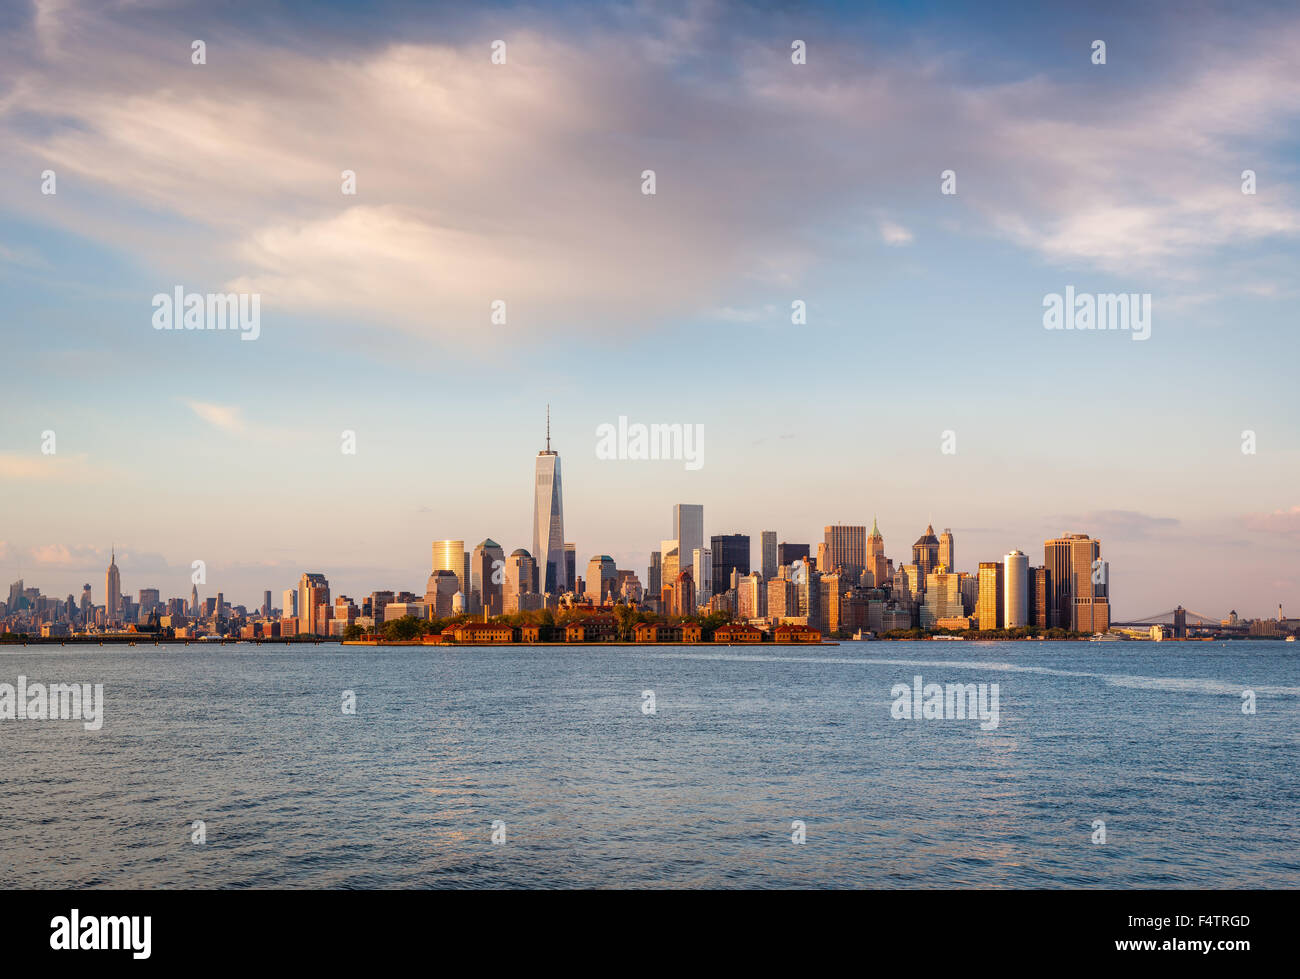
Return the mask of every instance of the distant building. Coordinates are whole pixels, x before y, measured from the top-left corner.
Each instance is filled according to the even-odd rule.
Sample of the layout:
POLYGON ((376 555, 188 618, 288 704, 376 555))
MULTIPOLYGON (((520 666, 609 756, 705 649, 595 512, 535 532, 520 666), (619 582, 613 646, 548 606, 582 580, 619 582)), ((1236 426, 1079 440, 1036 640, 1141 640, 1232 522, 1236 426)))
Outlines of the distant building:
POLYGON ((695 550, 704 547, 704 509, 702 505, 694 504, 676 504, 673 508, 673 529, 674 539, 678 542, 680 571, 689 566, 695 550))
POLYGON ((954 551, 954 542, 952 533, 950 528, 945 528, 943 533, 939 535, 939 542, 938 563, 952 571, 956 570, 954 551))
POLYGON ((588 562, 586 578, 586 597, 599 604, 612 597, 616 591, 617 571, 614 560, 609 555, 593 555, 588 562))
POLYGON ((470 610, 475 611, 482 610, 493 616, 502 614, 505 559, 503 548, 496 542, 489 538, 479 543, 472 552, 470 563, 470 585, 471 593, 470 610))
POLYGON ((1017 550, 1013 550, 1004 556, 1004 611, 1003 616, 1004 628, 1011 629, 1022 628, 1030 624, 1029 613, 1030 604, 1029 595, 1029 567, 1027 555, 1017 550))
POLYGON ((536 578, 536 564, 527 550, 521 548, 514 550, 506 560, 503 587, 503 609, 506 614, 512 614, 527 609, 531 603, 526 598, 536 594, 533 590, 533 584, 536 578))
POLYGON ((715 535, 710 538, 710 547, 713 563, 713 595, 724 592, 729 588, 733 569, 742 577, 750 573, 750 537, 744 534, 730 534, 728 535, 715 535))
POLYGON ((818 570, 825 572, 842 571, 847 580, 857 581, 866 566, 866 526, 846 525, 829 525, 824 527, 824 559, 818 561, 818 570))
MULTIPOLYGON (((328 581, 324 575, 315 573, 304 573, 300 579, 298 589, 298 631, 299 635, 326 634, 327 623, 319 620, 319 606, 330 604, 330 591, 328 581)), ((213 614, 220 615, 220 608, 216 607, 213 614)))
POLYGON ((692 568, 696 591, 696 605, 707 604, 713 593, 712 586, 712 553, 710 549, 701 547, 694 550, 692 557, 692 568))
POLYGON ((977 618, 980 630, 994 630, 1002 627, 1005 601, 1005 572, 1003 564, 999 562, 980 562, 978 567, 979 583, 979 593, 977 609, 977 618))
MULTIPOLYGON (((110 564, 105 573, 105 599, 106 619, 109 624, 119 624, 122 620, 122 597, 120 572, 115 562, 115 546, 111 551, 110 564)), ((20 580, 19 586, 23 585, 20 580)))
POLYGON ((867 555, 867 569, 872 573, 873 579, 872 584, 876 587, 882 587, 892 578, 892 570, 885 556, 883 537, 879 531, 877 522, 873 516, 873 526, 866 543, 867 555))
POLYGON ((939 555, 939 542, 934 533, 932 525, 927 525, 925 532, 917 540, 912 547, 913 562, 918 568, 923 590, 926 576, 940 564, 939 555))
POLYGON ((465 552, 464 540, 442 540, 433 542, 431 571, 436 572, 441 570, 450 572, 457 577, 457 590, 469 593, 471 589, 469 569, 469 555, 465 552))
POLYGON ((546 448, 538 453, 536 460, 533 538, 533 551, 530 557, 538 577, 534 590, 540 593, 561 594, 570 588, 564 554, 564 536, 561 467, 558 454, 550 449, 550 426, 548 405, 546 448))
POLYGON ((799 560, 807 561, 810 556, 810 546, 806 544, 799 544, 784 542, 778 545, 778 566, 792 565, 799 560))
POLYGON ((776 531, 761 531, 760 536, 761 548, 761 564, 763 579, 769 580, 775 577, 779 566, 777 536, 776 531))

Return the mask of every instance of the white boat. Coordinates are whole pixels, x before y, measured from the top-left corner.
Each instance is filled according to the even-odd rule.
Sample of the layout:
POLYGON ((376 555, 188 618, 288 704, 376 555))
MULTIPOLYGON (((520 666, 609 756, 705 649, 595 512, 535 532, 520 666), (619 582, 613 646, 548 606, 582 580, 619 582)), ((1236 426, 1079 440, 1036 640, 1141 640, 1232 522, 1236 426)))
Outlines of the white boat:
POLYGON ((1104 634, 1100 633, 1096 633, 1088 640, 1095 642, 1104 642, 1123 641, 1121 637, 1117 635, 1109 633, 1104 634))
POLYGON ((930 637, 932 641, 964 641, 966 637, 953 635, 935 635, 930 637))
POLYGON ((1289 642, 1296 642, 1296 636, 1293 634, 1287 636, 1284 641, 1289 642))

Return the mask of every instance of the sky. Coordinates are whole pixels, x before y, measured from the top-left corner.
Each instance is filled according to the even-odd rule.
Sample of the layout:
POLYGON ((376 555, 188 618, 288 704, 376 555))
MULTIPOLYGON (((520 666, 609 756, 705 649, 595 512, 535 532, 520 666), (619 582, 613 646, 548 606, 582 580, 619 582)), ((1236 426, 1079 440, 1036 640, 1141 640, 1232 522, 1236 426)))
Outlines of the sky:
POLYGON ((546 405, 563 467, 566 539, 644 574, 650 551, 671 535, 673 503, 704 504, 706 534, 741 532, 815 545, 827 523, 880 524, 888 555, 904 563, 927 524, 952 529, 959 571, 1019 548, 1040 564, 1044 539, 1078 531, 1100 538, 1117 622, 1184 606, 1210 616, 1300 611, 1300 394, 1295 380, 1300 221, 1300 13, 1294 4, 1090 4, 1070 12, 1012 4, 492 4, 478 5, 108 2, 43 1, 0 8, 0 570, 52 595, 102 590, 109 549, 115 547, 124 590, 189 595, 192 561, 205 561, 208 593, 253 606, 314 570, 355 600, 377 588, 423 591, 433 539, 531 548, 533 463, 544 442, 546 405), (153 296, 175 290, 260 296, 260 334, 154 329, 153 296), (1151 295, 1151 332, 1045 330, 1044 298, 1074 292, 1151 295), (597 430, 619 420, 704 427, 702 464, 597 458, 597 430))

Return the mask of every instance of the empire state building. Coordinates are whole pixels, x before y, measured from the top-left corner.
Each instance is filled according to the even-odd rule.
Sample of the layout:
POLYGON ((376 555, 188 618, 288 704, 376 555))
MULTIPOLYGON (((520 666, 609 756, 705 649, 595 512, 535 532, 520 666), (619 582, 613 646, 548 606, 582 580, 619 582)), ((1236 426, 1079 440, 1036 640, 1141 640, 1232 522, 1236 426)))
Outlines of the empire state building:
POLYGON ((567 580, 567 569, 564 556, 564 535, 560 461, 558 455, 550 446, 550 426, 548 405, 546 448, 538 453, 536 460, 533 538, 533 555, 538 581, 538 591, 556 596, 568 590, 574 584, 567 580))
POLYGON ((122 608, 121 603, 122 598, 120 572, 115 563, 115 548, 111 550, 110 565, 106 570, 105 599, 106 622, 114 624, 119 623, 121 619, 122 608))

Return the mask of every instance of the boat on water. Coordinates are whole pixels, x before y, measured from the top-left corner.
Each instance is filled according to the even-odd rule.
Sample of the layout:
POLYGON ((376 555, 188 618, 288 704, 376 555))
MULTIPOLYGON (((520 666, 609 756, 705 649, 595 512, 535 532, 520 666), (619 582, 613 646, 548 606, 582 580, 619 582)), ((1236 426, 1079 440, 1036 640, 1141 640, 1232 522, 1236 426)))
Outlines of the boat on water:
POLYGON ((1120 636, 1110 633, 1096 633, 1088 640, 1094 642, 1113 642, 1124 641, 1120 636))
POLYGON ((877 638, 873 632, 859 629, 860 630, 855 631, 852 637, 854 641, 877 641, 877 638))
POLYGON ((965 637, 953 635, 935 635, 930 637, 932 641, 965 641, 965 637))
POLYGON ((1293 634, 1287 636, 1284 641, 1287 642, 1296 642, 1296 636, 1293 634))

